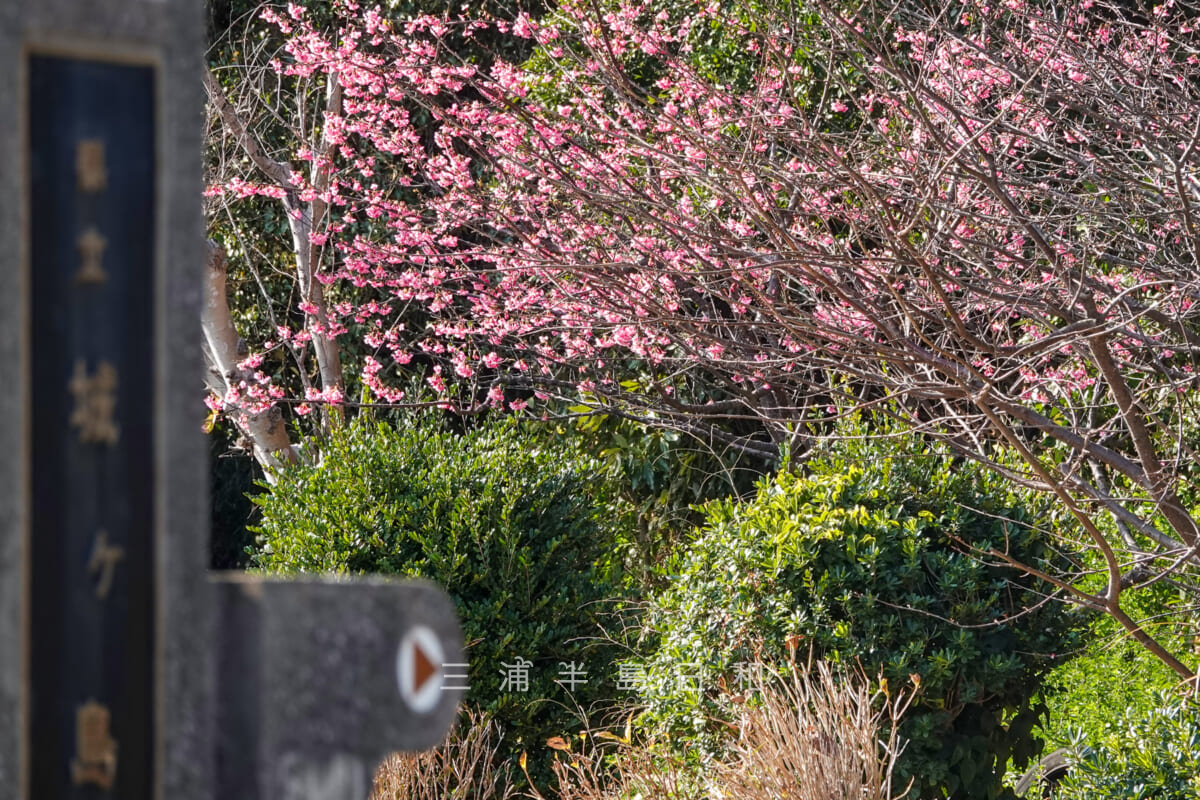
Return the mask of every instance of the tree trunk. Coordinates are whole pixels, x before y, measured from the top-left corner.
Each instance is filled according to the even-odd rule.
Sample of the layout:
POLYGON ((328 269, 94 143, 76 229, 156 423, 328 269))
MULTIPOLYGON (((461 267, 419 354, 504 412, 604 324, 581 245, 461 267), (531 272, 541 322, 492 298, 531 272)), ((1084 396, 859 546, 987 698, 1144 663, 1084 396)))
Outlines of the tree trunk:
POLYGON ((268 481, 274 482, 273 471, 298 462, 297 450, 292 444, 280 410, 276 405, 262 411, 251 410, 239 399, 247 388, 259 385, 253 370, 242 369, 238 363, 245 357, 241 352, 240 340, 232 320, 226 292, 226 258, 222 248, 211 240, 208 245, 206 279, 206 299, 202 316, 202 327, 205 339, 205 354, 208 366, 206 384, 210 391, 225 402, 225 412, 249 445, 255 458, 263 468, 268 481))

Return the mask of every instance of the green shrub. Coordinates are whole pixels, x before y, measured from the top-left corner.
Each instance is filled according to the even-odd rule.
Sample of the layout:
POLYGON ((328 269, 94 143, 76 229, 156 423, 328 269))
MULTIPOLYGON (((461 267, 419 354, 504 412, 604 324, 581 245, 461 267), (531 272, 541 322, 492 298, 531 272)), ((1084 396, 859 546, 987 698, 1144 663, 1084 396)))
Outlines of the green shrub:
POLYGON ((909 744, 896 770, 898 789, 914 780, 912 797, 994 798, 1007 794, 1001 779, 1008 758, 1025 765, 1041 746, 1030 734, 1042 709, 1034 698, 1042 677, 1059 654, 1072 649, 1078 617, 1056 602, 1042 603, 1046 588, 1011 569, 988 565, 966 553, 962 541, 980 549, 1003 548, 1030 564, 1049 555, 1043 537, 1031 529, 1031 512, 991 474, 932 455, 880 452, 868 469, 833 456, 813 465, 808 477, 784 474, 763 484, 751 503, 715 502, 707 507, 708 519, 692 546, 675 560, 673 585, 653 601, 648 619, 658 638, 658 650, 646 665, 647 727, 718 750, 731 703, 747 664, 785 659, 787 645, 886 679, 897 688, 920 676, 920 695, 900 727, 909 744))
POLYGON ((255 565, 272 572, 376 573, 423 577, 438 582, 455 600, 467 643, 471 669, 467 702, 489 714, 504 731, 501 753, 507 756, 529 749, 534 776, 549 776, 545 739, 577 725, 576 704, 588 711, 602 699, 616 696, 607 672, 616 655, 597 638, 616 591, 594 567, 612 537, 599 487, 588 479, 589 462, 574 452, 537 443, 510 426, 490 426, 460 436, 445 430, 427 417, 399 428, 359 421, 327 442, 320 466, 292 468, 281 474, 272 490, 255 499, 263 513, 255 565), (527 692, 501 691, 503 664, 515 664, 519 657, 532 662, 527 692), (576 662, 589 674, 572 694, 558 683, 560 663, 576 662))
MULTIPOLYGON (((1082 739, 1094 747, 1112 734, 1112 722, 1148 713, 1159 705, 1162 694, 1178 686, 1179 676, 1132 637, 1109 615, 1098 615, 1091 622, 1084 652, 1055 669, 1048 677, 1044 688, 1048 713, 1039 733, 1049 748, 1063 747, 1082 739)), ((1138 590, 1124 590, 1121 596, 1122 608, 1171 652, 1184 655, 1191 650, 1196 621, 1188 598, 1177 589, 1160 583, 1138 590)))
POLYGON ((1075 751, 1088 754, 1073 759, 1071 769, 1056 791, 1057 800, 1146 800, 1200 800, 1200 706, 1168 693, 1158 695, 1158 706, 1147 713, 1131 717, 1127 715, 1112 719, 1103 742, 1085 751, 1080 740, 1075 751))
MULTIPOLYGON (((595 456, 599 475, 618 491, 611 513, 623 515, 629 521, 620 528, 630 536, 618 543, 612 554, 613 571, 621 571, 634 592, 642 596, 653 588, 661 588, 661 566, 682 538, 704 519, 700 505, 709 500, 753 495, 755 484, 768 469, 767 465, 731 448, 723 448, 680 432, 614 416, 592 413, 567 423, 557 421, 536 427, 534 433, 553 442, 578 447, 595 456)), ((572 413, 589 414, 589 406, 575 405, 566 410, 572 413)))

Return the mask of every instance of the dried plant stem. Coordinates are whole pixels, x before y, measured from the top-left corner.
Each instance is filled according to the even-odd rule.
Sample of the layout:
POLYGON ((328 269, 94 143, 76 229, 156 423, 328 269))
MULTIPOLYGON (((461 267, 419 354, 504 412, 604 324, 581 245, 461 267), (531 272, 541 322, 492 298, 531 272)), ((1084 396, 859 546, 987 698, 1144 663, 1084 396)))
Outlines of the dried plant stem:
POLYGON ((917 690, 889 691, 886 682, 874 692, 862 676, 841 674, 822 661, 806 668, 796 667, 762 682, 736 722, 737 736, 723 760, 700 768, 674 753, 634 745, 620 738, 613 749, 596 746, 582 753, 565 752, 556 767, 561 800, 622 800, 635 797, 645 800, 778 800, 785 797, 812 800, 895 800, 907 794, 907 788, 898 791, 892 786, 893 768, 903 748, 895 724, 908 708, 917 690))
POLYGON ((442 745, 432 750, 413 754, 397 754, 386 760, 377 773, 371 800, 507 800, 516 796, 509 769, 501 765, 496 757, 497 748, 501 735, 495 722, 480 714, 467 713, 456 725, 442 745))

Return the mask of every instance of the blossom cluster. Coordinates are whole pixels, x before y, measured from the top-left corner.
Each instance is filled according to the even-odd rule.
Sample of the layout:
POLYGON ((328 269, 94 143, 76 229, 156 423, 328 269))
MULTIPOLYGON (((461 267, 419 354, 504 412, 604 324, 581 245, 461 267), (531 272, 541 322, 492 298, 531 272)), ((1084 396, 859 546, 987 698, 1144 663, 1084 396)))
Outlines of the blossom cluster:
MULTIPOLYGON (((1200 65, 1194 32, 1167 2, 1147 21, 1100 13, 1087 2, 1063 16, 1022 0, 966 5, 956 21, 911 2, 878 19, 866 3, 856 18, 819 3, 805 22, 791 16, 790 6, 731 15, 714 3, 680 3, 674 12, 640 0, 597 5, 568 0, 545 18, 479 19, 424 15, 398 21, 352 0, 338 0, 337 28, 318 27, 304 6, 264 12, 286 43, 274 67, 282 77, 336 81, 343 101, 320 119, 324 149, 298 142, 291 187, 242 176, 211 189, 234 198, 292 193, 331 209, 311 243, 330 252, 316 278, 366 302, 331 307, 322 326, 280 332, 281 342, 316 335, 335 341, 353 331, 369 351, 359 372, 374 398, 395 403, 405 396, 389 379, 415 359, 427 366, 427 385, 449 404, 463 399, 512 410, 555 392, 619 398, 633 390, 668 409, 695 394, 695 375, 723 388, 746 416, 791 419, 810 408, 813 395, 829 397, 831 372, 902 395, 949 400, 990 392, 1002 402, 1074 413, 1115 370, 1132 382, 1180 391, 1194 384, 1195 306, 1200 293, 1194 212, 1200 168, 1200 65), (536 55, 526 63, 475 63, 457 56, 455 43, 497 33, 528 40, 536 55), (702 57, 714 29, 738 45, 741 61, 723 71, 702 57)), ((342 393, 309 389, 307 401, 338 403, 342 393)), ((265 375, 257 394, 265 401, 279 395, 265 375)))

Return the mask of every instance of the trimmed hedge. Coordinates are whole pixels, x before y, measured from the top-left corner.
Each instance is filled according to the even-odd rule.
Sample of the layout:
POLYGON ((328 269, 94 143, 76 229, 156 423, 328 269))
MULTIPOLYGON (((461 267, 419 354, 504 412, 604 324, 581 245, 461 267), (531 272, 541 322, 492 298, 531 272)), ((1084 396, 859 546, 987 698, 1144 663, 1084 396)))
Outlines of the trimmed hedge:
POLYGON ((994 476, 934 455, 883 453, 867 467, 833 457, 813 465, 807 477, 784 473, 764 483, 751 503, 716 502, 707 506, 707 523, 673 565, 673 585, 653 601, 649 619, 660 641, 647 666, 645 722, 650 729, 718 749, 729 709, 747 663, 785 661, 789 640, 802 657, 809 652, 900 687, 920 677, 920 696, 902 723, 901 735, 909 740, 895 776, 899 790, 913 780, 912 797, 994 798, 1010 794, 1001 782, 1007 760, 1025 765, 1041 746, 1030 734, 1043 709, 1035 698, 1043 677, 1059 655, 1072 650, 1080 618, 1055 601, 1038 606, 1048 589, 1011 569, 989 566, 966 552, 962 541, 981 549, 1005 547, 1028 564, 1051 557, 1042 535, 1031 530, 1031 514, 994 476))
POLYGON ((576 709, 594 710, 616 695, 606 677, 616 653, 600 639, 602 624, 619 592, 595 566, 613 538, 603 487, 590 480, 591 462, 572 450, 550 447, 520 433, 514 425, 493 425, 457 436, 430 418, 421 416, 402 428, 359 420, 325 444, 321 466, 294 467, 280 474, 278 484, 254 500, 263 510, 254 564, 266 571, 393 574, 427 578, 440 584, 454 598, 465 634, 471 664, 468 703, 491 714, 503 730, 502 754, 510 756, 528 749, 535 778, 548 776, 545 739, 577 727, 576 709), (530 661, 528 692, 500 691, 505 665, 520 658, 530 661), (588 672, 588 681, 569 693, 557 683, 562 663, 575 662, 588 672))

